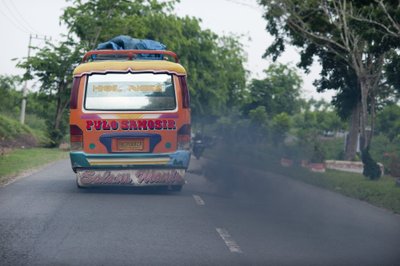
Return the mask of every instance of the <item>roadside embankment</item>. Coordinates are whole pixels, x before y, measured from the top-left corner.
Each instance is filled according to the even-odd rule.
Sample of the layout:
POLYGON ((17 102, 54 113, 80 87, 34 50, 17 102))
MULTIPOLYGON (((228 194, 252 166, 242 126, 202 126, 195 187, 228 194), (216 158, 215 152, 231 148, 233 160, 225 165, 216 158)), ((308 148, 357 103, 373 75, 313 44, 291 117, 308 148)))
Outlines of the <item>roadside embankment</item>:
POLYGON ((4 115, 0 114, 0 156, 10 152, 15 149, 30 148, 40 146, 47 146, 50 140, 46 136, 44 131, 37 129, 33 129, 26 125, 20 124, 20 122, 4 115))

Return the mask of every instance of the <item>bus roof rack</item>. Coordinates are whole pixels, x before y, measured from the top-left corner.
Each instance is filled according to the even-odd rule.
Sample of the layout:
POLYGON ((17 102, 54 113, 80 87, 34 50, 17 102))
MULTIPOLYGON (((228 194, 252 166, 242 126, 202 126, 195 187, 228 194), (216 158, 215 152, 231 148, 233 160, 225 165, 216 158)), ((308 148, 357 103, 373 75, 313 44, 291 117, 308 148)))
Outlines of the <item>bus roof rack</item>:
POLYGON ((110 60, 118 58, 120 59, 125 58, 129 60, 138 59, 136 58, 142 59, 157 60, 157 54, 161 59, 165 56, 169 56, 175 59, 175 63, 179 63, 178 56, 174 52, 165 50, 93 50, 86 53, 82 59, 82 63, 88 62, 91 60, 110 60), (150 55, 147 57, 142 55, 150 55), (155 57, 151 57, 152 54, 155 57))

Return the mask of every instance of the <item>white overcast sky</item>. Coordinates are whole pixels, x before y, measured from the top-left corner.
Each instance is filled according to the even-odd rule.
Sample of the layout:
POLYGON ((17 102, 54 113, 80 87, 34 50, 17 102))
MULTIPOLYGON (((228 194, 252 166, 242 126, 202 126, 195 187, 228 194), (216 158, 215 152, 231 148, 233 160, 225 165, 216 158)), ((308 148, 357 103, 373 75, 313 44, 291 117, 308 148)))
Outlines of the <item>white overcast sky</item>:
MULTIPOLYGON (((272 37, 267 34, 265 28, 266 23, 262 16, 262 9, 257 5, 256 0, 182 0, 176 7, 175 13, 179 16, 187 15, 197 17, 202 20, 202 27, 210 29, 220 35, 227 34, 244 35, 241 39, 248 57, 246 67, 251 73, 251 78, 264 78, 263 70, 267 68, 271 60, 262 59, 262 55, 267 47, 272 41, 272 37)), ((66 32, 66 28, 59 24, 59 17, 62 13, 62 9, 71 4, 63 0, 0 0, 0 35, 2 36, 0 44, 0 74, 22 74, 22 70, 16 68, 12 58, 19 58, 27 56, 27 50, 30 33, 50 36, 54 39, 58 39, 61 33, 66 32)), ((319 72, 319 66, 315 63, 310 74, 306 75, 299 69, 304 81, 302 92, 303 97, 330 100, 332 93, 318 94, 312 84, 319 72)), ((300 58, 294 49, 291 49, 280 58, 279 62, 294 66, 300 58)), ((44 45, 44 41, 34 38, 31 45, 36 46, 44 45)))

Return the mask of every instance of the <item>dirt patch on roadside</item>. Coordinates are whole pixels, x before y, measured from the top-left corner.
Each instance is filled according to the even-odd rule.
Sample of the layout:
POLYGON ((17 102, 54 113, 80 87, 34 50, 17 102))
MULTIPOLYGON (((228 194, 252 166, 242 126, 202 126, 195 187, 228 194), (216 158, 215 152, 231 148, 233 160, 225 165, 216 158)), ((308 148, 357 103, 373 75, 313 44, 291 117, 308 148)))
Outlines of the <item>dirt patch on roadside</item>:
POLYGON ((3 137, 1 138, 0 139, 0 156, 10 153, 13 150, 17 148, 28 148, 37 147, 38 143, 38 142, 34 136, 29 134, 24 134, 19 136, 12 140, 7 139, 3 137))

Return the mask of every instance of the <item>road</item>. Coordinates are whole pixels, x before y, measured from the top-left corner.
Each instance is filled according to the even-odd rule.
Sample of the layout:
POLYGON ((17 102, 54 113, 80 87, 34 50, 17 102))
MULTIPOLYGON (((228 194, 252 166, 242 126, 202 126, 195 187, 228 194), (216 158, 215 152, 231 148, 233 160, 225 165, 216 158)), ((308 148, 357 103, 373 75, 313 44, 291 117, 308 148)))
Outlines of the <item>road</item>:
MULTIPOLYGON (((0 265, 400 265, 400 216, 357 200, 268 173, 253 186, 224 189, 220 182, 212 182, 201 175, 201 159, 191 161, 191 169, 187 176, 188 183, 180 193, 151 189, 111 188, 77 189, 68 160, 59 161, 32 175, 21 179, 0 189, 0 265)), ((250 176, 243 176, 249 183, 254 182, 250 176)))

